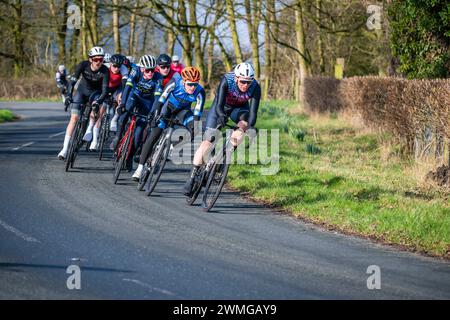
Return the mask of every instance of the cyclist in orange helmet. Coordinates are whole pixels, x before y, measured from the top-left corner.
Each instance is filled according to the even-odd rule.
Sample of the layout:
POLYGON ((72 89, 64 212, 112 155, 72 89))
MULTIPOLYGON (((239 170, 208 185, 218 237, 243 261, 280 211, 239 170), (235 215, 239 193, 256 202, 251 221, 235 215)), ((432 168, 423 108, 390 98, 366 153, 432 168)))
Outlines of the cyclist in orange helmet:
POLYGON ((203 88, 199 83, 200 79, 200 72, 198 68, 194 67, 187 67, 181 72, 181 76, 176 73, 171 80, 166 86, 160 98, 154 102, 152 109, 154 119, 151 124, 151 132, 146 141, 142 149, 138 168, 133 175, 133 179, 139 180, 143 172, 144 165, 161 133, 166 127, 166 122, 171 116, 176 114, 177 119, 188 129, 192 140, 194 131, 194 116, 196 121, 200 120, 203 110, 205 99, 205 92, 203 88), (191 110, 192 102, 196 102, 195 107, 191 110))

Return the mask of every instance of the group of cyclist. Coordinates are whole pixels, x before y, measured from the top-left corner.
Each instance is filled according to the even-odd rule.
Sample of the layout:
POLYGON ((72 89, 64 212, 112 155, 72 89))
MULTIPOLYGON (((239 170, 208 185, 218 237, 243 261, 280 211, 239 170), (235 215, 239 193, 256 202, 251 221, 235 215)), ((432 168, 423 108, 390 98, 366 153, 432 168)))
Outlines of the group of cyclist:
MULTIPOLYGON (((70 120, 67 127, 62 150, 58 154, 58 159, 65 160, 74 129, 83 106, 89 103, 92 108, 88 126, 83 140, 90 141, 90 151, 96 151, 98 147, 101 118, 106 111, 113 115, 109 128, 116 133, 109 148, 114 151, 124 132, 131 114, 138 114, 139 118, 136 123, 131 151, 126 167, 131 173, 135 153, 140 149, 139 164, 132 176, 133 180, 139 180, 143 172, 145 164, 163 131, 167 126, 168 119, 176 118, 178 122, 188 129, 192 142, 194 137, 194 121, 199 121, 202 115, 206 97, 204 88, 200 84, 200 72, 198 68, 190 66, 186 67, 181 64, 177 56, 170 57, 166 54, 161 54, 156 58, 151 55, 143 55, 135 65, 130 58, 119 54, 108 56, 101 47, 93 47, 89 52, 89 58, 76 66, 75 71, 71 76, 67 76, 64 66, 60 66, 56 75, 57 84, 65 98, 65 106, 71 108, 70 120), (114 101, 117 107, 113 111, 108 101, 114 101), (79 81, 78 86, 74 95, 74 86, 79 81)), ((254 69, 249 63, 240 63, 234 69, 223 76, 217 89, 213 103, 206 119, 206 129, 202 143, 195 153, 193 160, 193 167, 182 192, 189 197, 191 193, 194 179, 203 163, 205 156, 229 118, 237 125, 232 134, 231 142, 234 149, 242 142, 245 132, 255 126, 261 95, 261 87, 254 78, 254 69)))

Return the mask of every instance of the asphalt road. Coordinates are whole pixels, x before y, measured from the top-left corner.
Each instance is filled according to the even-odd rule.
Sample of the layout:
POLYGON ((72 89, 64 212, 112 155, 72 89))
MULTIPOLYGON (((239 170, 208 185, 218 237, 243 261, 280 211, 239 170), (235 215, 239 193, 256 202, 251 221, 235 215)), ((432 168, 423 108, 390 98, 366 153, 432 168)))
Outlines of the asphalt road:
POLYGON ((112 163, 108 160, 98 162, 96 154, 81 152, 73 171, 66 173, 62 162, 56 157, 61 147, 68 116, 58 103, 0 103, 0 108, 7 108, 24 117, 20 122, 0 124, 0 298, 5 299, 85 299, 391 299, 450 299, 450 263, 401 251, 360 239, 328 232, 243 199, 233 192, 223 192, 213 212, 205 213, 197 206, 187 207, 180 189, 188 175, 189 167, 169 164, 153 197, 148 197, 137 191, 130 174, 123 174, 117 186, 112 184, 112 163), (68 290, 66 269, 70 265, 79 265, 81 272, 81 290, 68 290), (367 268, 372 265, 380 266, 381 289, 369 290, 367 286, 367 268))

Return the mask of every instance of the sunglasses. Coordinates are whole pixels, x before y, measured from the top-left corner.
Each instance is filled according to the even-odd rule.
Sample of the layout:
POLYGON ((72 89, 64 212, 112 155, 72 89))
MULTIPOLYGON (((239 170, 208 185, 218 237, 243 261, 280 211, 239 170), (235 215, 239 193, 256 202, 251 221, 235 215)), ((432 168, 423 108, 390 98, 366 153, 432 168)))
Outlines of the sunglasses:
POLYGON ((160 65, 159 68, 162 69, 169 69, 170 67, 171 66, 164 65, 160 65))
POLYGON ((105 60, 102 58, 91 58, 93 62, 102 62, 105 60))
POLYGON ((190 87, 197 87, 199 83, 193 82, 186 82, 185 84, 190 87))
POLYGON ((116 64, 112 64, 112 66, 116 68, 120 68, 120 65, 116 64))
POLYGON ((153 68, 147 68, 143 70, 145 71, 143 72, 148 73, 153 73, 155 69, 153 68))
POLYGON ((252 80, 248 81, 250 80, 239 80, 239 84, 240 83, 244 85, 248 85, 252 83, 252 80))

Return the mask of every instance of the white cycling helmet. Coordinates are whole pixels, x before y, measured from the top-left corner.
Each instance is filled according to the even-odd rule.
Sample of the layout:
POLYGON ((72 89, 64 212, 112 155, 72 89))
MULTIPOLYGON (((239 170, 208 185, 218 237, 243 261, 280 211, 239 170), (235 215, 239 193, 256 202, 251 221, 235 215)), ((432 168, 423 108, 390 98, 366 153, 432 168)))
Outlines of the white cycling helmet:
POLYGON ((172 57, 172 61, 175 62, 179 62, 180 59, 179 58, 177 55, 175 55, 172 57))
POLYGON ((251 64, 247 63, 240 63, 235 67, 234 72, 235 76, 253 80, 254 78, 254 73, 255 75, 254 69, 251 64))
POLYGON ((109 63, 111 59, 111 54, 109 53, 105 53, 104 58, 104 63, 109 63))
POLYGON ((156 66, 156 60, 153 56, 149 55, 145 55, 141 57, 138 64, 139 67, 148 68, 155 68, 156 66))
POLYGON ((65 66, 63 65, 59 65, 58 67, 58 71, 61 72, 61 73, 65 71, 65 66))
POLYGON ((105 56, 105 53, 102 47, 94 47, 90 49, 89 54, 88 52, 89 57, 98 56, 105 56))

